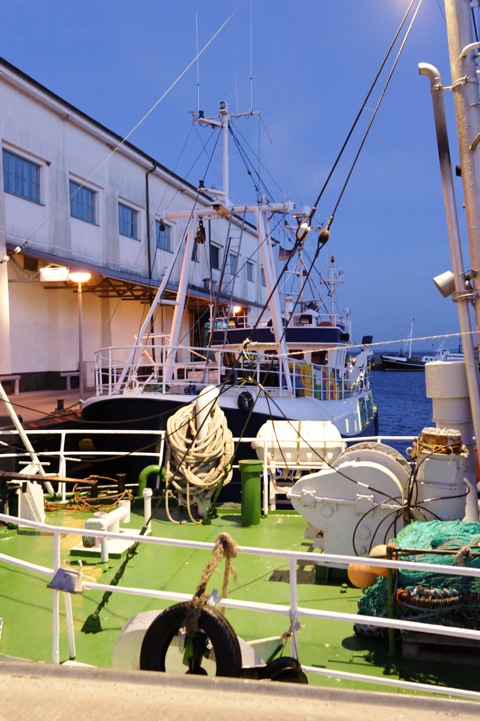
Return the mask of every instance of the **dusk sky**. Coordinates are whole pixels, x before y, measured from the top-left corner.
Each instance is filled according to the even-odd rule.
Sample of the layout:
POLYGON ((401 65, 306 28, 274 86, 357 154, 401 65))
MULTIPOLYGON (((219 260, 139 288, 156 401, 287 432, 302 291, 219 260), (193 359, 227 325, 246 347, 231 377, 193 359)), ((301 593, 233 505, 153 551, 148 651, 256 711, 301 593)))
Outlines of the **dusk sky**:
MULTIPOLYGON (((193 128, 190 110, 204 109, 206 115, 216 115, 220 100, 227 101, 232 112, 253 109, 262 116, 240 121, 239 129, 261 158, 265 179, 276 200, 291 199, 299 206, 313 204, 350 129, 407 8, 409 0, 218 0, 135 0, 84 0, 81 4, 68 0, 3 0, 0 30, 0 56, 123 138, 163 98, 128 140, 195 185, 203 175, 207 162, 199 152, 209 130, 193 128), (231 15, 231 19, 195 62, 196 48, 202 49, 231 15)), ((332 254, 345 274, 345 284, 339 290, 340 305, 351 308, 354 340, 371 333, 376 343, 407 337, 411 319, 415 317, 414 336, 420 338, 458 332, 456 305, 440 296, 431 279, 451 267, 429 84, 418 72, 418 63, 427 62, 439 67, 445 86, 451 83, 442 0, 424 0, 416 21, 332 224, 330 241, 320 255, 325 269, 332 254)), ((399 48, 398 42, 318 209, 315 221, 324 222, 331 214, 399 48)), ((237 202, 254 201, 255 193, 234 164, 230 195, 237 202)), ((453 166, 458 164, 451 92, 446 95, 453 166)), ((437 349, 440 340, 418 340, 417 349, 437 349)), ((457 201, 463 218, 461 182, 456 178, 457 201)), ((465 268, 471 267, 462 223, 465 268)), ((219 182, 218 168, 211 167, 210 182, 219 182)), ((448 337, 445 346, 455 349, 459 340, 448 337)))

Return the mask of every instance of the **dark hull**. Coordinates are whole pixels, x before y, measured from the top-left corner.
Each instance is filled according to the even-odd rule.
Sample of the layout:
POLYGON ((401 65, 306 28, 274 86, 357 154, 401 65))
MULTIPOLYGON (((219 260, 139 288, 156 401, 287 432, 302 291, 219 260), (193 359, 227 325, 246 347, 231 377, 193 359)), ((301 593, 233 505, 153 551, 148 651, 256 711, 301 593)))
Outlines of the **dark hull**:
POLYGON ((383 356, 381 357, 382 365, 382 369, 386 371, 402 371, 406 372, 419 371, 424 371, 425 367, 425 363, 421 361, 412 358, 407 360, 396 360, 392 357, 387 358, 383 356))
MULTIPOLYGON (((154 436, 134 434, 136 430, 165 430, 168 417, 179 408, 178 401, 154 398, 144 395, 140 397, 127 397, 105 398, 85 407, 82 412, 86 427, 104 429, 112 428, 130 430, 133 434, 128 436, 128 450, 123 445, 126 441, 114 433, 100 436, 102 447, 112 452, 111 459, 100 464, 102 475, 114 476, 118 473, 127 473, 127 482, 137 482, 140 471, 147 465, 154 463, 152 459, 144 460, 140 457, 114 458, 117 451, 139 451, 146 448, 150 451, 158 450, 158 439, 154 436)), ((252 411, 246 426, 248 414, 236 408, 223 408, 228 425, 234 437, 255 437, 263 424, 268 420, 286 420, 279 412, 278 416, 252 411)), ((235 471, 232 480, 222 491, 219 500, 239 502, 241 496, 239 471, 235 471)), ((235 463, 246 458, 257 459, 256 454, 249 442, 239 444, 235 454, 235 463)), ((378 435, 378 417, 376 413, 371 422, 355 437, 378 435)), ((100 472, 97 465, 91 472, 100 472)))

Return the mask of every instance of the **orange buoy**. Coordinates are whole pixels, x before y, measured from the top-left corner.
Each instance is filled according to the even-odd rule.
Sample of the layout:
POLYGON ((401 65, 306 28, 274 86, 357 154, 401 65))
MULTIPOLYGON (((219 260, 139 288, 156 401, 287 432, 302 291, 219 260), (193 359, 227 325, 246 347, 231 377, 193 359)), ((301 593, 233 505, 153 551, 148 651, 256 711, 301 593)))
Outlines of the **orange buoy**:
POLYGON ((373 585, 377 578, 376 574, 372 572, 371 568, 368 565, 353 563, 348 566, 347 573, 350 581, 356 588, 365 588, 373 585))
MULTIPOLYGON (((374 558, 379 558, 385 559, 387 556, 387 547, 385 544, 381 544, 374 547, 369 553, 369 557, 374 558)), ((371 572, 378 576, 386 577, 388 573, 388 569, 384 567, 378 566, 370 566, 371 572)))

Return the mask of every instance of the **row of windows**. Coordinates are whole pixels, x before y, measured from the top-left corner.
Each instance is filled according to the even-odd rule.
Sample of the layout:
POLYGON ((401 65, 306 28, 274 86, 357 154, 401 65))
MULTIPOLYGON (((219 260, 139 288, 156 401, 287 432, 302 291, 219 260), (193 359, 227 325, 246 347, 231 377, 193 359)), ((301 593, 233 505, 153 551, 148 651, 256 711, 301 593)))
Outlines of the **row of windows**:
MULTIPOLYGON (((3 150, 3 161, 4 191, 36 203, 40 204, 41 200, 40 191, 40 166, 7 150, 3 150)), ((97 192, 70 179, 69 183, 70 199, 70 215, 75 218, 93 224, 97 222, 97 192)), ((119 234, 137 240, 139 239, 139 212, 125 204, 118 202, 118 214, 119 234)), ((172 253, 171 227, 162 221, 156 220, 155 225, 156 242, 158 249, 172 253)), ((210 243, 210 263, 212 269, 220 269, 220 247, 210 243)), ((228 261, 230 274, 234 277, 237 273, 237 255, 229 254, 228 261)), ((254 282, 254 262, 246 261, 246 276, 248 281, 254 282)), ((195 247, 193 259, 197 260, 197 251, 195 247)), ((265 285, 264 275, 262 267, 262 285, 265 285)))
MULTIPOLYGON (((41 204, 40 165, 4 149, 2 153, 3 160, 4 191, 35 203, 41 204)), ((97 223, 97 192, 70 179, 69 183, 70 203, 70 215, 74 218, 93 224, 97 223)), ((119 233, 124 236, 139 240, 139 212, 123 203, 118 203, 118 215, 119 233)), ((158 248, 171 252, 171 227, 156 220, 156 235, 158 248)))

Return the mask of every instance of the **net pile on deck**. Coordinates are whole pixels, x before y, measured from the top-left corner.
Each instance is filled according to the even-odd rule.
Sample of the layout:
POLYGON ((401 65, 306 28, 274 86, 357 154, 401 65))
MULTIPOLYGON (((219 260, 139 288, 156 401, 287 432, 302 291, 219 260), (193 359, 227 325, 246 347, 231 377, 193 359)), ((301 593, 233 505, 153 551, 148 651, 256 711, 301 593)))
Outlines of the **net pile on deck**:
MULTIPOLYGON (((480 578, 413 570, 399 570, 394 573, 394 616, 417 621, 470 628, 480 627, 480 578)), ((399 559, 432 564, 457 565, 480 569, 480 523, 457 521, 432 521, 428 522, 415 522, 403 529, 393 542, 399 559)), ((359 613, 371 616, 387 616, 388 601, 387 578, 379 577, 375 583, 365 591, 359 602, 359 613)))

